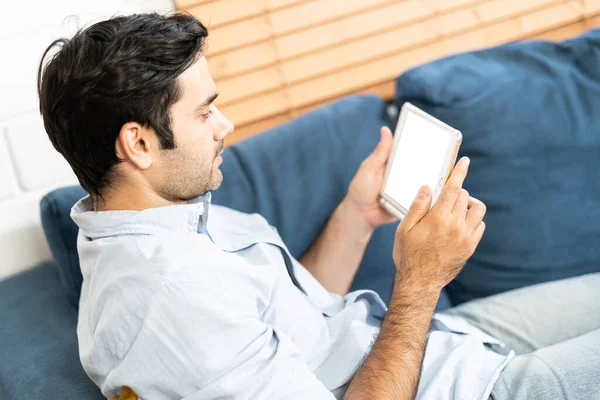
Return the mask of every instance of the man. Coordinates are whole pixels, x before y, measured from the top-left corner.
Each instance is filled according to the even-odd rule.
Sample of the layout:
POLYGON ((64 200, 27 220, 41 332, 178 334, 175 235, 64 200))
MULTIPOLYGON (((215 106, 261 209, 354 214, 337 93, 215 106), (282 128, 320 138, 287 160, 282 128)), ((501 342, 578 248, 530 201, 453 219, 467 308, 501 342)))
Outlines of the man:
POLYGON ((379 145, 361 165, 345 196, 311 249, 298 261, 292 258, 277 232, 258 214, 249 215, 210 204, 211 193, 224 179, 219 169, 224 140, 234 127, 213 104, 217 94, 203 51, 207 29, 190 15, 163 16, 148 14, 113 18, 89 27, 68 40, 56 41, 63 46, 39 72, 40 108, 50 140, 70 164, 89 195, 75 205, 71 215, 80 228, 78 246, 83 276, 78 328, 81 364, 106 396, 118 396, 127 385, 143 399, 327 399, 343 397, 349 399, 438 399, 593 398, 600 393, 599 274, 518 290, 433 315, 441 289, 454 278, 475 249, 485 229, 485 206, 461 188, 468 171, 468 158, 459 161, 432 210, 429 188, 422 188, 396 233, 393 258, 398 272, 388 311, 377 295, 369 291, 347 293, 374 228, 395 221, 378 204, 377 199, 392 141, 391 131, 383 127, 379 145))

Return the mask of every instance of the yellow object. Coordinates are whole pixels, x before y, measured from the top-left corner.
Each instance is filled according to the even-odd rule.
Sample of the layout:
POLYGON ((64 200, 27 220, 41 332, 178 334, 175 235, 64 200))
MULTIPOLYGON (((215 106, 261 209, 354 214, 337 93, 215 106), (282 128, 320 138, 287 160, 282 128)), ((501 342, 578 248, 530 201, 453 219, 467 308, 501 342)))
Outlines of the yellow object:
POLYGON ((138 400, 138 396, 137 395, 132 389, 127 386, 125 386, 122 391, 121 395, 118 397, 114 397, 106 399, 108 400, 138 400))

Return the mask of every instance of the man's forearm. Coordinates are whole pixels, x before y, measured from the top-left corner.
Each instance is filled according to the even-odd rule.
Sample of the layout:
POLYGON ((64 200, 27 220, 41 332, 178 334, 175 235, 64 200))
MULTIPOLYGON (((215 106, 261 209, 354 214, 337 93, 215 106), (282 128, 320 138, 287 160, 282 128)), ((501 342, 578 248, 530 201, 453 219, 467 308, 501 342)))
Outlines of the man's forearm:
POLYGON ((360 214, 347 200, 343 200, 333 213, 323 230, 309 250, 299 260, 328 291, 342 295, 347 294, 362 259, 364 252, 373 232, 373 228, 368 225, 360 214))
POLYGON ((432 316, 439 297, 440 291, 429 288, 420 289, 413 286, 408 282, 399 282, 395 287, 391 298, 389 310, 384 319, 381 330, 368 356, 353 378, 344 398, 346 400, 360 400, 365 399, 374 400, 385 399, 412 400, 416 396, 427 336, 432 316))

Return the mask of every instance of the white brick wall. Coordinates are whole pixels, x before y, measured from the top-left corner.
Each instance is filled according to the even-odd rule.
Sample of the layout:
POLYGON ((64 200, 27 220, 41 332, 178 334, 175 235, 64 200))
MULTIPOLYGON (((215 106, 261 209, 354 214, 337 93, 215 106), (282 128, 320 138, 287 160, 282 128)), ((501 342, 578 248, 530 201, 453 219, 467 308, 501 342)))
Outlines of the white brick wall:
POLYGON ((151 11, 165 12, 174 9, 173 0, 56 0, 52 1, 34 0, 26 3, 27 10, 23 11, 23 4, 16 1, 3 1, 0 16, 0 248, 0 280, 34 266, 51 257, 41 227, 39 215, 39 201, 44 194, 55 188, 78 183, 67 163, 53 148, 45 132, 39 115, 36 82, 37 69, 43 50, 56 38, 69 37, 79 28, 114 15, 151 11))

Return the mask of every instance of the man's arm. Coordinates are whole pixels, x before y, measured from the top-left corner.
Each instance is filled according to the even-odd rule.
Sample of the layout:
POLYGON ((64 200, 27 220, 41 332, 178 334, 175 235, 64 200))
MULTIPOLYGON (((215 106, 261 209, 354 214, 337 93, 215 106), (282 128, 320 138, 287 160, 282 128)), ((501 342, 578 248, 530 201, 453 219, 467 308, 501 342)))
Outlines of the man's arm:
POLYGON ((386 162, 389 156, 393 141, 391 131, 386 127, 381 128, 381 140, 374 150, 361 164, 355 176, 349 186, 348 192, 344 199, 336 209, 321 233, 311 248, 301 257, 300 261, 320 282, 328 291, 343 295, 347 293, 354 278, 367 245, 375 228, 398 220, 379 205, 379 193, 383 184, 386 162))
POLYGON ((365 250, 373 232, 374 228, 367 223, 353 204, 346 197, 336 209, 326 225, 312 246, 299 260, 318 281, 329 291, 343 296, 348 292, 361 261, 365 250))
POLYGON ((397 282, 390 302, 389 309, 383 321, 380 333, 372 348, 370 353, 353 379, 344 399, 412 399, 416 396, 426 341, 432 315, 434 311, 441 291, 430 288, 418 288, 407 283, 397 282))
POLYGON ((472 255, 486 228, 482 220, 486 211, 483 203, 471 197, 461 186, 467 174, 468 159, 463 159, 457 165, 449 179, 437 203, 430 210, 431 192, 427 187, 419 192, 406 217, 397 229, 393 254, 396 267, 396 281, 389 308, 378 336, 369 355, 354 377, 345 395, 345 399, 356 400, 367 399, 371 400, 386 399, 411 400, 416 396, 429 325, 441 290, 448 283, 459 273, 467 259, 472 255))

